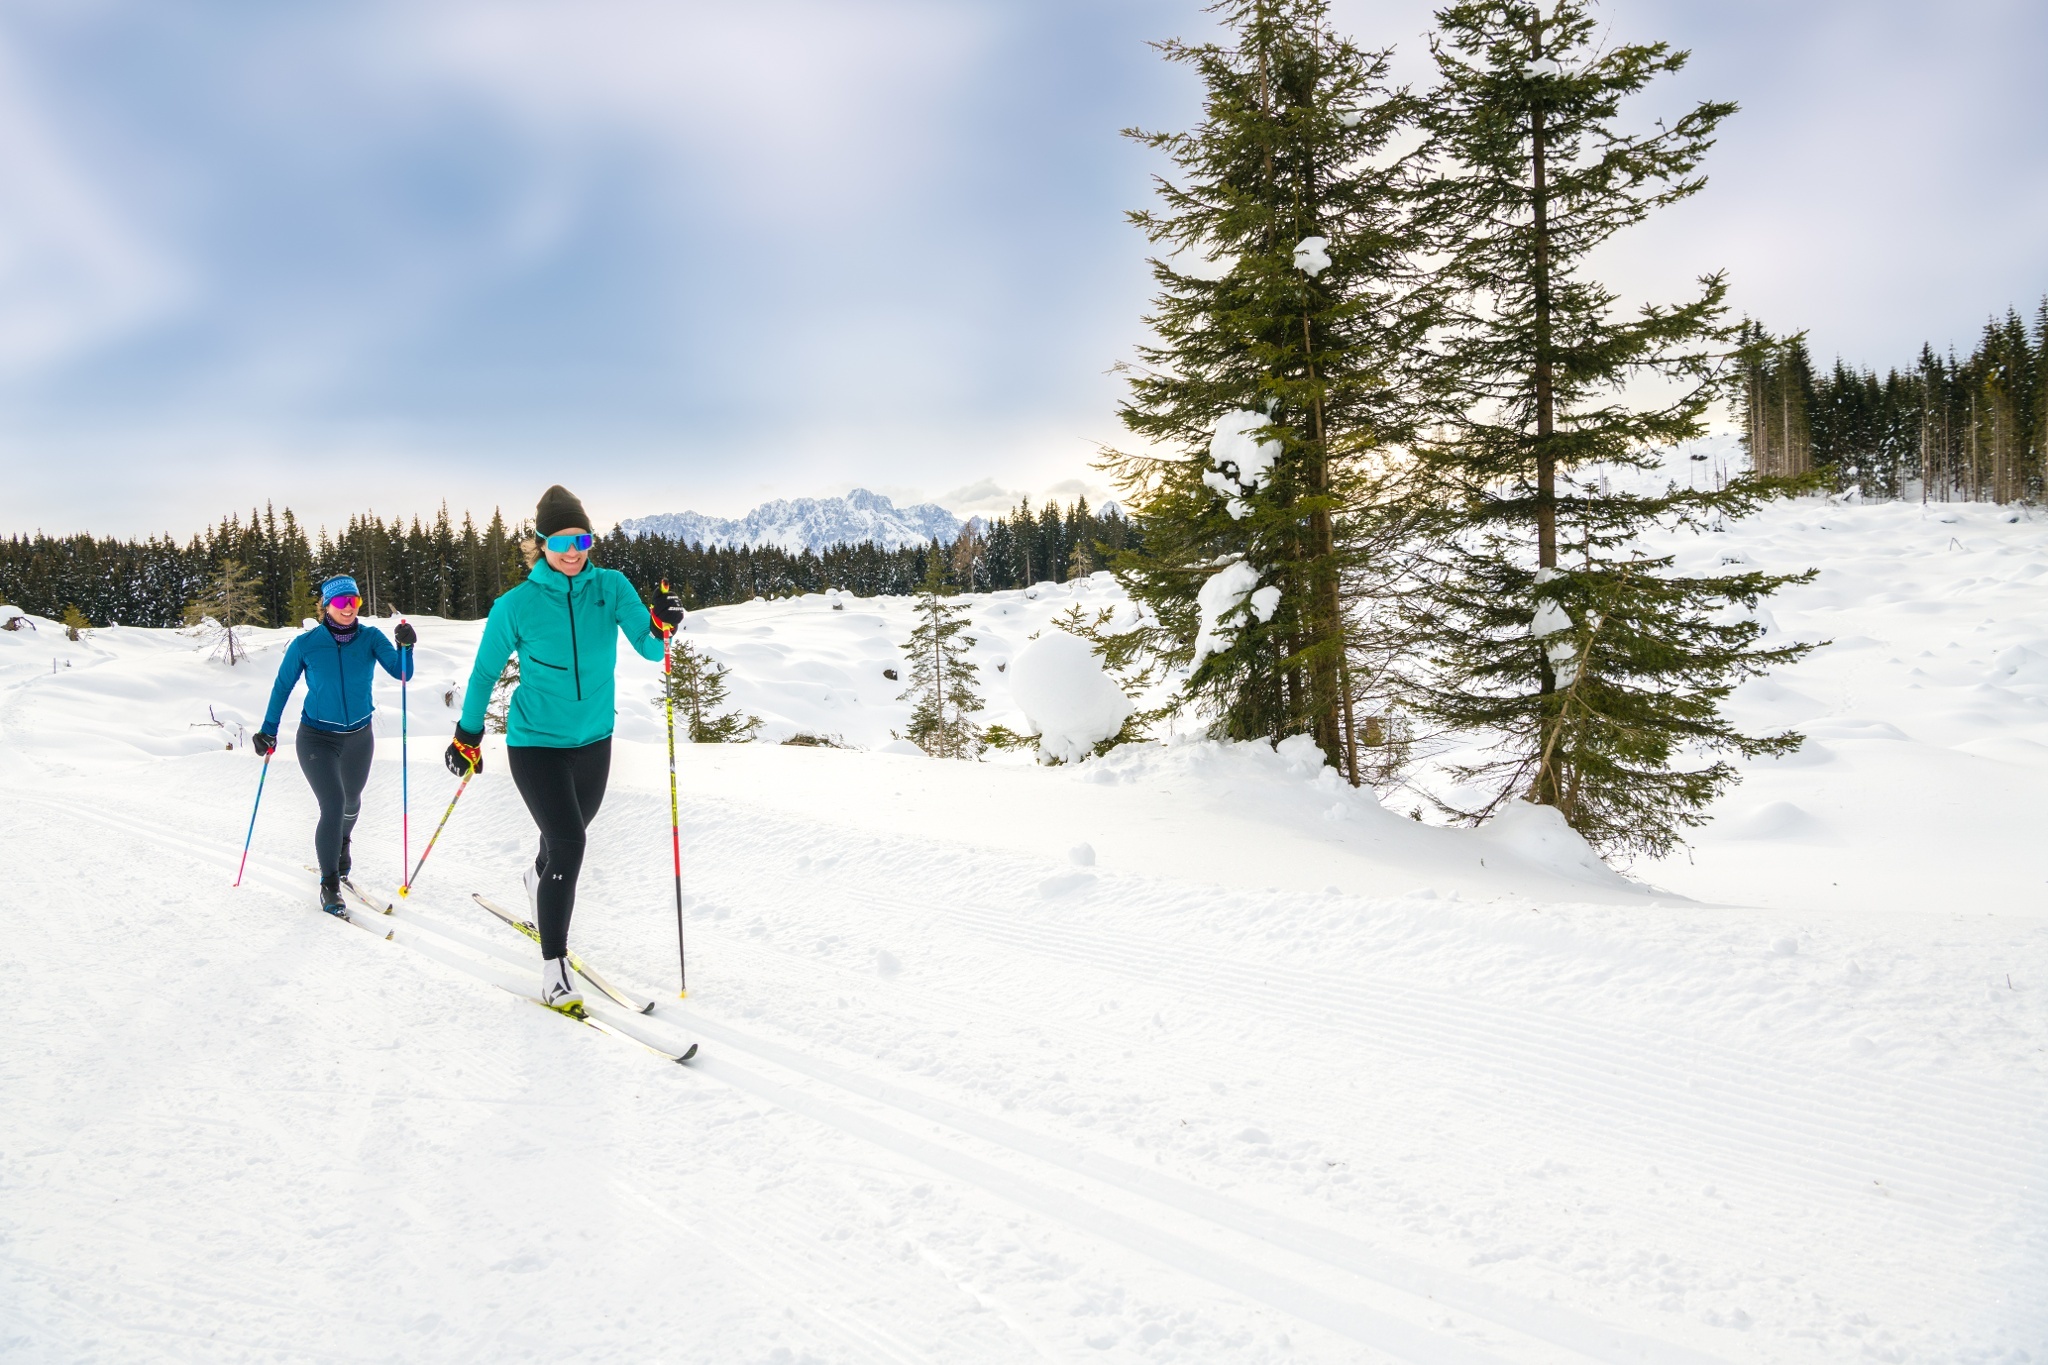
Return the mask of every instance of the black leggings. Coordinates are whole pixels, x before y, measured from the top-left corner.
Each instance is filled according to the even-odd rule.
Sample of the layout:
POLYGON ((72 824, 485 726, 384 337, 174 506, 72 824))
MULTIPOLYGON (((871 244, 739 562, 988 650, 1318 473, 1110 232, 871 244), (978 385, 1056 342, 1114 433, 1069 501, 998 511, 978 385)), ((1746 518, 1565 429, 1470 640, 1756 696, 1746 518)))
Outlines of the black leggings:
POLYGON ((535 866, 540 875, 537 899, 538 926, 544 959, 566 956, 566 941, 585 844, 585 833, 603 801, 608 777, 612 740, 608 738, 578 748, 507 747, 508 765, 517 788, 541 835, 535 866))
POLYGON ((315 837, 317 861, 323 881, 331 881, 347 872, 348 842, 359 813, 360 797, 371 767, 374 749, 373 728, 367 724, 346 733, 325 732, 304 724, 299 725, 295 745, 298 762, 321 807, 315 837))

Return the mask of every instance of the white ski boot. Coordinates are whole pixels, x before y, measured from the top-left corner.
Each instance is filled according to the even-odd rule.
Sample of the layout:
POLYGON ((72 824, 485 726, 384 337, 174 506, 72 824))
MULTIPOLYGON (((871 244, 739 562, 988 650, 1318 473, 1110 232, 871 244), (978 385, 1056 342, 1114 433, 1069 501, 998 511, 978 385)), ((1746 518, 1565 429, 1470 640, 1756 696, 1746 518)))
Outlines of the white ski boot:
POLYGON ((566 957, 544 960, 540 1000, 545 1005, 560 1012, 581 1017, 583 1013, 583 996, 574 987, 566 957))

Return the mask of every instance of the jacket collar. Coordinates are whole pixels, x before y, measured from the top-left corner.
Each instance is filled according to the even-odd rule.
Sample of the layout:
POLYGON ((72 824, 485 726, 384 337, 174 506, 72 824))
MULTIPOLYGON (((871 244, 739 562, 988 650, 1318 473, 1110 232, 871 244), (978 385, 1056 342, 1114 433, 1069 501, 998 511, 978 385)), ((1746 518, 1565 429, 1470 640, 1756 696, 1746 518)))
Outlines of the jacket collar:
POLYGON ((553 595, 567 595, 572 587, 593 578, 596 566, 587 560, 583 569, 573 578, 563 575, 549 564, 545 557, 537 558, 528 575, 530 582, 553 595))

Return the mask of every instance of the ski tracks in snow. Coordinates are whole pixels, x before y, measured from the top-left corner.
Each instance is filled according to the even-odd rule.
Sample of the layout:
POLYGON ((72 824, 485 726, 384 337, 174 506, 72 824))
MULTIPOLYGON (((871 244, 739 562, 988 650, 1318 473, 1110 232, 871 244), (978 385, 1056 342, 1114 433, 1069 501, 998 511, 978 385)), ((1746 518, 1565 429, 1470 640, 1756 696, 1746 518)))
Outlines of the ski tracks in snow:
MULTIPOLYGON (((1335 949, 1329 969, 1290 963, 1287 938, 1260 923, 1328 915, 1311 897, 1277 895, 1224 917, 1212 897, 1098 871, 1077 878, 1025 860, 852 833, 835 840, 756 811, 725 812, 705 802, 692 811, 700 908, 719 917, 697 936, 701 958, 726 957, 746 1011, 871 1074, 877 1062, 923 1096, 966 1089, 976 1108, 1019 1106, 1038 1130, 1086 1137, 1091 1150, 1180 1167, 1204 1188, 1243 1186, 1260 1209, 1295 1207, 1309 1226, 1365 1227, 1439 1265, 1448 1242, 1477 1266, 1522 1261, 1438 1301, 1523 1301, 1506 1316, 1528 1328, 1558 1269, 1584 1276, 1601 1321, 1665 1322, 1743 1358, 1758 1326, 1818 1340, 1817 1359, 1848 1349, 1930 1361, 2042 1342, 2043 1181, 2048 1119, 2041 1092, 1955 1066, 1883 1068, 1829 1053, 1819 1019, 1836 1006, 1809 981, 1787 990, 1728 970, 1725 990, 1743 1027, 1710 1016, 1681 1034, 1605 986, 1615 964, 1532 954, 1533 974, 1584 978, 1581 1009, 1559 1008, 1558 991, 1522 991, 1499 969, 1478 990, 1426 985, 1445 964, 1394 951, 1383 966, 1319 929, 1308 936, 1335 949), (1211 1132, 1248 1120, 1279 1135, 1298 1122, 1292 1162, 1174 1144, 1145 1111, 1186 1106, 1203 1081, 1263 1088, 1212 1108, 1211 1132), (1418 1134, 1463 1156, 1362 1191, 1287 1178, 1303 1156, 1417 1155, 1418 1134), (1053 1096, 1043 1059, 1003 1037, 1005 1026, 1051 1049, 1144 1058, 1096 1071, 1149 1082, 1138 1100, 1109 1089, 1053 1096), (847 964, 846 945, 924 942, 929 962, 868 975, 847 964), (1330 1086, 1362 1075, 1387 1082, 1372 1102, 1337 1106, 1352 1130, 1331 1129, 1330 1086), (1000 1050, 996 1079, 964 1062, 958 1033, 1000 1050), (1578 1244, 1537 1242, 1545 1219, 1586 1232, 1578 1244), (859 992, 861 1018, 838 1026, 830 1001, 859 992), (1491 1202, 1478 1218, 1461 1217, 1456 1192, 1491 1202), (1584 1216, 1557 1218, 1558 1195, 1585 1201, 1584 1216)), ((1906 1026, 1942 1040, 1976 1026, 1942 994, 1976 989, 1963 953, 1905 994, 1906 1026)), ((1528 908, 1447 907, 1429 933, 1462 916, 1476 939, 1528 908)), ((1281 1157, 1287 1139, 1247 1129, 1240 1139, 1281 1157)), ((1679 950, 1718 949, 1728 932, 1717 927, 1679 950)), ((1956 1056, 1983 1065, 1982 1047, 1956 1056)))
MULTIPOLYGON (((1294 1323, 1295 1336, 1312 1327, 1373 1356, 1432 1365, 1492 1365, 1496 1362, 1664 1361, 1689 1365, 1716 1357, 1417 1266, 1399 1266, 1355 1240, 1100 1154, 843 1067, 691 1006, 670 1001, 644 1021, 597 1004, 592 1013, 672 1047, 685 1034, 712 1047, 690 1069, 741 1093, 870 1145, 922 1189, 936 1173, 968 1200, 996 1200, 1028 1224, 1056 1223, 1090 1243, 1105 1243, 1294 1323)), ((945 1279, 969 1307, 990 1310, 1003 1326, 974 1349, 955 1332, 943 1340, 920 1340, 894 1315, 873 1308, 904 1300, 904 1286, 865 1259, 816 1255, 814 1239, 796 1231, 813 1210, 785 1192, 754 1196, 744 1208, 668 1207, 634 1183, 620 1181, 618 1195, 710 1245, 762 1284, 801 1289, 799 1313, 862 1358, 882 1360, 1045 1358, 1054 1348, 1005 1295, 969 1277, 912 1235, 893 1239, 945 1279)), ((514 940, 502 944, 425 907, 405 903, 389 918, 396 944, 484 982, 519 989, 533 966, 514 940)), ((186 854, 203 867, 215 860, 172 830, 62 802, 42 802, 186 854)), ((252 859, 254 875, 281 893, 303 897, 305 879, 252 859)), ((1225 1334, 1207 1347, 1255 1359, 1265 1350, 1225 1334)), ((1126 1279, 1129 1271, 1113 1261, 1099 1270, 1126 1279)), ((1100 1332, 1081 1344, 1105 1347, 1114 1342, 1100 1332)), ((307 933, 324 927, 308 910, 307 933)))
MULTIPOLYGON (((913 841, 871 841, 870 863, 848 856, 830 871, 831 912, 803 919, 803 933, 859 921, 885 937, 911 925, 944 927, 934 944, 967 983, 1027 974, 1047 987, 1019 993, 963 990, 945 977, 864 976, 789 947, 785 934, 693 925, 699 972, 720 961, 751 990, 663 1001, 647 1020, 597 1006, 592 1012, 663 1047, 688 1037, 707 1046, 691 1071, 760 1105, 836 1134, 841 1161, 799 1160, 802 1177, 733 1170, 758 1185, 744 1202, 677 1198, 642 1178, 612 1177, 614 1201, 715 1252, 766 1293, 782 1295, 792 1327, 844 1358, 881 1361, 1098 1358, 1112 1346, 1156 1359, 1361 1358, 1435 1362, 1701 1362, 1743 1355, 1644 1328, 1644 1311, 1595 1294, 1589 1307, 1399 1250, 1399 1219, 1370 1241, 1352 1231, 1378 1222, 1355 1200, 1343 1212, 1264 1191, 1258 1172, 1205 1167, 1201 1150, 1134 1150, 1125 1134, 989 1113, 1014 1097, 944 1084, 971 1065, 905 1066, 898 1053, 932 1045, 920 1032, 1033 1033, 1066 1049, 1123 1047, 1136 1035, 1089 1019, 1076 1002, 1108 993, 1142 1002, 1205 1001, 1212 1024, 1148 1055, 1140 1071, 1192 1093, 1219 1073, 1246 1077, 1272 1043, 1439 1068, 1536 1129, 1598 1128, 1614 1161, 1663 1160, 1779 1202, 1791 1219, 1824 1217, 1861 1189, 1859 1171, 1879 1154, 1899 1187, 1886 1226, 1937 1244, 2026 1182, 2028 1155, 1961 1116, 1988 1098, 1966 1077, 1911 1097, 1926 1123, 1885 1133, 1889 1107, 1812 1070, 1778 1076, 1763 1058, 1702 1040, 1627 1033, 1582 1017, 1491 1004, 1483 997, 1293 966, 1181 933, 1170 944, 1075 906, 1031 915, 936 879, 907 897, 901 862, 919 855, 913 841), (804 1035, 821 1001, 858 991, 878 1054, 845 1029, 839 1046, 804 1035), (1047 1296, 1046 1268, 1019 1262, 1050 1257, 1066 1284, 1047 1296), (1107 1301, 1073 1300, 1073 1282, 1110 1287, 1107 1301), (988 1247, 991 1221, 1016 1228, 1015 1245, 988 1247)), ((791 852, 817 833, 700 809, 694 900, 786 919, 821 883, 791 852)), ((392 917, 397 945, 475 979, 520 990, 534 969, 527 946, 487 922, 408 902, 392 917)), ((218 858, 177 831, 54 799, 37 804, 125 831, 210 869, 218 858)), ((1315 1111, 1314 1069, 1271 1055, 1262 1102, 1280 1106, 1274 1122, 1315 1111)), ((1363 1147, 1416 1122, 1416 1114, 1359 1113, 1363 1147)), ((302 899, 305 879, 251 860, 264 883, 302 899)), ((1704 1226, 1738 1257, 1742 1225, 1704 1226)), ((633 954, 592 955, 624 983, 633 954)), ((2012 1257, 2010 1291, 2022 1294, 2028 1258, 2012 1257)))

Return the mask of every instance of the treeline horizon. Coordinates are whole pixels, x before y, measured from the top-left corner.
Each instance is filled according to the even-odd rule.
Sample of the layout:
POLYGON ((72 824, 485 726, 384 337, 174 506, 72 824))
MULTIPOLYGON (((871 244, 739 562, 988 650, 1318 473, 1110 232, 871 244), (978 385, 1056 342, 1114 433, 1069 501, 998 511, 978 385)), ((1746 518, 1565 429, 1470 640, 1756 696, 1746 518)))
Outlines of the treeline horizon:
POLYGON ((1787 476, 1822 473, 1835 488, 1878 500, 2033 502, 2048 496, 2048 298, 2041 300, 2031 330, 2015 307, 1988 319, 1971 353, 1959 359, 1952 346, 1944 355, 1925 342, 1913 367, 1878 372, 1837 359, 1825 373, 1817 369, 1801 332, 1777 337, 1753 324, 1744 330, 1744 372, 1738 405, 1744 445, 1758 474, 1787 476))
MULTIPOLYGON (((234 512, 183 544, 170 536, 130 538, 14 534, 0 539, 0 600, 56 620, 74 607, 90 625, 179 626, 186 608, 230 561, 246 569, 257 593, 259 625, 292 626, 317 613, 317 584, 340 572, 357 578, 370 616, 413 614, 475 620, 529 572, 520 541, 531 534, 527 521, 507 522, 498 508, 480 528, 469 511, 456 522, 444 504, 431 519, 353 515, 337 535, 322 527, 310 535, 292 510, 272 504, 244 519, 234 512)), ((1134 542, 1129 523, 1113 509, 1099 516, 1081 498, 1064 510, 1050 500, 1035 512, 1028 501, 984 525, 972 520, 954 541, 887 549, 871 541, 836 544, 822 551, 710 545, 612 530, 593 545, 594 561, 625 572, 645 597, 666 580, 695 608, 835 589, 863 596, 908 595, 922 583, 935 554, 947 585, 963 591, 995 591, 1092 572, 1134 542)))

